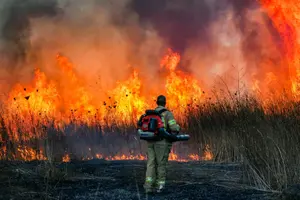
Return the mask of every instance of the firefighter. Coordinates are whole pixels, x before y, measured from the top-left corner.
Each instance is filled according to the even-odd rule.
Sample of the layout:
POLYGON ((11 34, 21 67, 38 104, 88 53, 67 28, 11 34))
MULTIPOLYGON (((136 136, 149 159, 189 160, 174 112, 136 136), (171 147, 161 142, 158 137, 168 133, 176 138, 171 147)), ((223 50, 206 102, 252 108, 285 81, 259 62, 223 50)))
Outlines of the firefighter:
MULTIPOLYGON (((168 160, 169 154, 173 144, 165 139, 162 139, 158 141, 147 141, 148 145, 147 154, 148 158, 147 163, 146 178, 145 182, 144 187, 146 193, 151 193, 155 191, 159 193, 165 188, 166 174, 166 167, 168 160)), ((164 122, 164 126, 168 132, 173 133, 179 133, 180 127, 176 122, 173 115, 170 111, 167 110, 162 113, 162 121, 164 122)), ((165 109, 166 103, 166 97, 162 95, 157 97, 157 106, 155 110, 158 111, 165 109)))

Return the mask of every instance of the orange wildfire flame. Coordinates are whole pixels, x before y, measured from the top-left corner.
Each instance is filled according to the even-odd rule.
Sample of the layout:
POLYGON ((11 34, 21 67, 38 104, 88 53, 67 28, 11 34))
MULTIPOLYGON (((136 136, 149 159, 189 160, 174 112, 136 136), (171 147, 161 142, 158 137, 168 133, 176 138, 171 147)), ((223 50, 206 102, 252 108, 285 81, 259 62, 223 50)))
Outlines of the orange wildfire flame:
MULTIPOLYGON (((75 72, 74 65, 68 58, 60 54, 56 55, 56 70, 58 70, 63 80, 57 80, 49 76, 39 68, 35 69, 34 78, 31 84, 25 85, 18 84, 11 91, 3 109, 3 117, 5 125, 1 125, 0 128, 7 129, 8 137, 14 142, 29 141, 32 139, 43 137, 44 133, 41 127, 46 126, 53 126, 57 128, 62 128, 71 122, 84 123, 88 125, 105 122, 110 124, 119 123, 128 123, 135 122, 139 115, 152 104, 153 94, 144 94, 142 90, 144 84, 138 71, 134 69, 126 81, 118 82, 115 88, 107 92, 107 97, 101 102, 94 98, 93 94, 89 91, 84 79, 75 72)), ((297 0, 260 0, 262 6, 266 11, 272 20, 274 26, 280 34, 284 45, 285 56, 283 60, 288 67, 289 75, 289 80, 287 80, 290 90, 289 92, 299 100, 300 95, 300 5, 297 0)), ((197 79, 191 75, 179 70, 178 67, 181 58, 179 54, 169 50, 160 63, 160 67, 168 73, 165 77, 165 92, 168 99, 168 105, 178 119, 182 116, 187 108, 193 108, 199 104, 203 98, 202 89, 197 79)), ((281 79, 273 71, 267 71, 263 79, 252 79, 252 90, 258 93, 264 93, 261 89, 262 85, 271 87, 273 83, 277 82, 281 79)), ((18 155, 22 160, 46 159, 42 152, 38 152, 28 147, 17 147, 18 155)), ((122 155, 118 156, 104 158, 109 160, 128 159, 145 159, 142 155, 133 156, 122 155)), ((189 159, 196 160, 200 159, 211 160, 213 156, 210 150, 206 150, 203 158, 196 155, 189 155, 189 159)), ((175 154, 171 152, 169 160, 180 160, 180 158, 175 154)), ((3 147, 0 151, 0 157, 6 154, 7 150, 3 147)), ((67 163, 70 159, 66 154, 62 159, 67 163)), ((101 154, 97 154, 95 158, 103 158, 101 154)))
MULTIPOLYGON (((17 149, 17 154, 14 159, 18 159, 26 161, 41 160, 47 160, 47 158, 44 154, 44 152, 40 150, 38 151, 26 146, 19 146, 17 149)), ((186 159, 182 158, 180 158, 177 154, 172 151, 169 156, 169 161, 187 162, 190 161, 211 160, 213 159, 213 155, 211 151, 207 145, 202 157, 197 154, 192 154, 188 155, 186 159)), ((106 156, 106 157, 99 153, 94 156, 86 157, 82 158, 82 160, 103 159, 112 161, 121 160, 145 160, 148 158, 145 156, 140 154, 136 155, 126 155, 124 154, 112 156, 106 156)), ((66 162, 67 163, 71 161, 71 157, 67 152, 62 158, 62 162, 66 162)), ((1 159, 5 158, 6 150, 4 147, 0 152, 0 159, 1 159)))
POLYGON ((174 53, 169 49, 167 55, 162 59, 161 64, 161 68, 165 67, 165 68, 169 70, 169 74, 166 79, 166 91, 168 100, 168 104, 173 108, 175 116, 180 116, 180 114, 183 114, 186 108, 195 106, 199 102, 202 97, 202 91, 198 81, 195 78, 176 69, 180 61, 180 56, 178 53, 174 53))
POLYGON ((20 154, 22 160, 26 161, 39 160, 47 160, 47 158, 46 158, 41 150, 37 151, 36 151, 29 147, 23 147, 19 146, 17 149, 20 154))
MULTIPOLYGON (((63 75, 64 79, 63 87, 61 87, 62 83, 58 83, 50 79, 38 68, 35 71, 35 76, 31 85, 26 86, 18 84, 14 88, 10 93, 7 103, 8 112, 6 116, 6 121, 12 130, 12 135, 19 127, 13 116, 17 115, 20 120, 25 121, 24 129, 32 135, 29 124, 36 125, 42 121, 46 123, 48 119, 53 119, 56 123, 56 127, 63 123, 70 123, 71 118, 91 125, 94 121, 111 120, 127 122, 135 121, 151 103, 148 98, 141 95, 142 82, 137 71, 134 69, 132 74, 126 82, 118 82, 116 88, 108 92, 108 100, 104 101, 103 105, 97 104, 92 104, 92 96, 85 87, 84 83, 79 79, 73 69, 72 63, 65 57, 61 55, 57 55, 57 65, 63 75), (66 91, 72 91, 72 94, 65 96, 66 91), (29 122, 28 120, 31 116, 35 117, 29 122)), ((192 105, 201 98, 201 89, 196 79, 176 69, 180 59, 180 55, 169 50, 169 53, 162 59, 161 66, 169 70, 169 74, 166 78, 166 92, 169 100, 168 103, 169 107, 174 110, 176 115, 183 113, 187 106, 192 105)), ((19 140, 18 136, 14 135, 15 140, 19 140)))
POLYGON ((299 98, 300 96, 300 27, 300 5, 298 0, 260 0, 262 5, 265 9, 272 20, 274 26, 280 34, 284 44, 284 48, 288 67, 289 68, 289 72, 291 84, 291 90, 294 95, 299 98))
MULTIPOLYGON (((193 161, 197 161, 204 160, 208 161, 213 159, 213 154, 210 149, 208 145, 207 144, 204 151, 202 157, 197 154, 190 154, 186 159, 182 158, 180 158, 177 154, 172 151, 170 152, 168 160, 171 161, 184 162, 193 161)), ((140 154, 136 155, 124 155, 126 154, 111 156, 106 156, 106 157, 101 154, 96 154, 94 158, 93 156, 83 158, 83 160, 102 159, 113 161, 118 160, 147 160, 147 157, 143 155, 140 154)), ((65 154, 62 159, 62 162, 69 162, 71 161, 70 156, 69 154, 65 154)))
POLYGON ((113 115, 112 117, 116 118, 116 116, 118 120, 121 119, 125 122, 131 122, 136 120, 138 116, 140 116, 148 106, 144 97, 141 96, 141 80, 139 79, 139 75, 137 71, 135 69, 132 74, 127 81, 123 82, 118 82, 117 86, 113 91, 109 92, 111 102, 113 102, 108 108, 108 113, 107 111, 106 116, 109 114, 112 109, 114 110, 113 115))
MULTIPOLYGON (((140 115, 153 103, 146 96, 142 96, 142 83, 138 72, 135 68, 127 81, 117 82, 115 89, 107 91, 107 98, 103 103, 94 103, 93 96, 88 90, 83 80, 75 73, 73 65, 68 58, 60 54, 56 55, 57 66, 56 66, 64 80, 52 79, 38 68, 35 69, 34 79, 31 84, 25 85, 17 84, 9 94, 5 109, 4 116, 5 126, 11 140, 15 142, 28 141, 35 138, 42 138, 46 131, 41 131, 43 126, 53 126, 56 128, 62 128, 66 125, 72 122, 85 123, 90 126, 96 123, 128 123, 135 122, 140 115), (21 129, 22 134, 19 134, 21 129)), ((169 50, 167 54, 161 61, 161 67, 168 71, 166 78, 165 89, 169 107, 174 110, 175 116, 182 114, 186 108, 196 103, 200 100, 202 93, 198 81, 190 75, 178 70, 177 67, 180 61, 180 55, 169 50)), ((25 146, 18 146, 15 158, 28 161, 33 160, 43 160, 47 159, 42 151, 36 151, 29 147, 25 146)), ((94 159, 92 158, 111 160, 144 160, 147 158, 142 155, 122 155, 103 157, 100 153, 93 157, 85 157, 84 160, 94 159)), ((207 160, 206 156, 202 158, 195 154, 188 155, 188 159, 181 159, 173 151, 170 155, 169 160, 175 160, 184 162, 190 160, 207 160)), ((65 154, 62 158, 62 162, 69 162, 71 159, 69 154, 65 154)), ((6 154, 6 150, 4 147, 1 151, 0 158, 6 154)))
MULTIPOLYGON (((57 55, 57 65, 64 77, 64 87, 61 88, 61 84, 49 79, 39 68, 35 69, 35 76, 31 85, 26 86, 18 84, 10 93, 7 105, 9 112, 8 118, 12 115, 16 114, 24 119, 31 115, 37 116, 37 120, 53 118, 57 121, 63 121, 69 124, 70 118, 82 121, 89 124, 92 123, 92 119, 97 113, 97 120, 106 118, 107 119, 115 118, 119 121, 129 122, 138 118, 151 103, 141 93, 142 82, 137 71, 133 70, 132 74, 126 82, 118 82, 116 88, 107 92, 108 96, 108 100, 104 101, 103 105, 97 104, 92 104, 92 96, 85 87, 84 83, 80 81, 73 69, 72 63, 65 57, 61 55, 57 55), (66 91, 72 91, 72 94, 65 96, 66 91)), ((179 115, 189 105, 201 98, 201 89, 197 80, 186 74, 176 69, 180 59, 180 55, 169 50, 169 52, 163 59, 161 66, 169 70, 169 74, 166 78, 166 93, 169 100, 168 104, 170 108, 175 110, 179 115)))
POLYGON ((71 159, 70 158, 69 154, 67 154, 63 156, 62 161, 65 162, 70 162, 71 159))

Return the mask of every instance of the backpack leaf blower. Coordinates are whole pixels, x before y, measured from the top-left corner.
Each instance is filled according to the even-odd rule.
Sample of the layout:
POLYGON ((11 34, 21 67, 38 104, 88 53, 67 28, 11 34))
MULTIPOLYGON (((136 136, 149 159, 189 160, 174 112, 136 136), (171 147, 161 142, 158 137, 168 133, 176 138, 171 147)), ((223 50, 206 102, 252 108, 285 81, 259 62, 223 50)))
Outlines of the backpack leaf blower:
POLYGON ((190 136, 187 134, 180 134, 176 135, 168 132, 164 127, 164 123, 163 123, 161 114, 165 111, 168 111, 165 109, 163 109, 159 111, 153 110, 146 110, 146 113, 140 117, 140 119, 138 123, 138 127, 141 127, 138 129, 138 133, 140 137, 140 139, 148 141, 158 141, 164 139, 166 139, 171 142, 184 141, 185 141, 189 140, 190 136))

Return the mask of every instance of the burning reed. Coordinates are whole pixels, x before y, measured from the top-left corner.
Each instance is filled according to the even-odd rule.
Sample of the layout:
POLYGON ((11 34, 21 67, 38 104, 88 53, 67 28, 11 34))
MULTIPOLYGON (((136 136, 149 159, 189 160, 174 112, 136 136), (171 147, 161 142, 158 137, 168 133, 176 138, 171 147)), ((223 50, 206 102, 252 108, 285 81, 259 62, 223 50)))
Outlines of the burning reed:
MULTIPOLYGON (((300 107, 298 102, 287 99, 271 103, 266 106, 254 98, 246 97, 227 100, 221 100, 217 102, 210 101, 200 104, 192 109, 187 109, 186 118, 182 123, 184 130, 191 134, 191 139, 188 143, 188 151, 182 153, 183 144, 176 144, 168 160, 186 161, 191 160, 210 160, 230 162, 242 162, 245 170, 245 179, 255 186, 265 190, 281 190, 289 185, 300 181, 297 177, 299 163, 298 146, 300 140, 299 133, 300 107), (186 157, 181 157, 183 154, 190 154, 186 157)), ((139 141, 136 137, 134 121, 125 124, 119 123, 105 125, 98 123, 88 124, 76 119, 70 119, 71 123, 61 127, 55 126, 54 119, 49 118, 34 122, 34 116, 28 118, 33 125, 30 129, 21 129, 23 122, 16 114, 15 118, 18 122, 19 132, 9 135, 3 117, 1 117, 1 159, 18 160, 47 160, 50 154, 52 160, 68 162, 73 159, 85 160, 90 159, 129 160, 145 160, 144 143, 139 141), (31 130, 30 136, 23 130, 31 130)))
MULTIPOLYGON (((181 56, 169 49, 160 61, 162 49, 169 45, 164 43, 152 26, 144 28, 140 25, 136 13, 128 9, 128 1, 117 1, 106 3, 100 0, 98 5, 90 3, 83 9, 80 2, 63 5, 60 9, 61 16, 57 18, 36 18, 18 17, 26 21, 19 24, 31 24, 27 43, 32 45, 28 48, 21 41, 18 35, 26 35, 21 31, 11 36, 9 26, 5 28, 7 38, 1 38, 0 46, 5 39, 16 40, 3 43, 29 57, 29 63, 17 63, 35 66, 32 81, 19 81, 16 72, 17 85, 12 85, 1 82, 0 89, 13 87, 5 97, 1 93, 0 118, 0 158, 8 160, 48 160, 51 166, 53 162, 69 162, 73 160, 103 159, 114 160, 131 159, 146 160, 144 142, 140 142, 135 132, 136 119, 147 109, 155 106, 155 97, 161 93, 167 96, 169 108, 173 111, 185 132, 191 134, 191 140, 185 144, 176 143, 169 159, 178 161, 201 160, 210 160, 242 163, 245 169, 245 178, 258 188, 281 190, 289 184, 299 183, 299 107, 300 81, 299 59, 300 55, 299 38, 299 9, 296 0, 284 0, 280 1, 260 0, 260 7, 246 9, 244 14, 234 11, 234 6, 224 1, 224 10, 217 12, 217 7, 223 8, 218 1, 211 1, 209 7, 213 20, 204 23, 206 32, 209 42, 193 40, 184 53, 186 66, 180 67, 181 56), (238 74, 237 80, 225 80, 227 75, 238 74), (211 84, 216 76, 221 76, 220 84, 211 84), (240 66, 231 72, 230 65, 240 66), (100 73, 103 80, 97 80, 100 73), (57 52, 65 52, 69 57, 57 52), (270 22, 265 19, 268 14, 270 22), (13 47, 13 42, 19 45, 13 47), (241 83, 242 78, 246 84, 241 83)), ((24 67, 20 74, 25 70, 27 79, 29 67, 24 67)), ((23 7, 11 6, 21 12, 23 7)), ((0 68, 1 77, 7 71, 0 68)), ((181 7, 169 5, 169 9, 181 7)), ((15 24, 9 21, 5 24, 15 24)))
MULTIPOLYGON (((107 99, 101 103, 94 103, 88 91, 73 70, 72 63, 65 57, 57 55, 57 66, 68 78, 70 90, 75 88, 76 94, 69 99, 62 95, 61 88, 38 69, 35 70, 35 78, 32 85, 17 85, 11 92, 8 99, 3 101, 0 118, 1 130, 1 149, 0 153, 1 159, 14 160, 46 160, 50 163, 56 162, 69 162, 73 160, 105 159, 110 160, 145 160, 145 143, 140 141, 137 137, 135 124, 138 117, 147 108, 154 106, 154 102, 142 96, 141 90, 142 86, 138 72, 134 69, 131 76, 126 81, 118 83, 114 89, 108 92, 107 99)), ((165 86, 170 109, 173 110, 184 130, 191 135, 191 140, 183 144, 175 144, 168 160, 185 162, 191 160, 209 160, 233 162, 242 162, 245 169, 245 178, 257 187, 267 190, 273 189, 280 190, 290 184, 300 182, 297 178, 297 157, 299 137, 297 133, 299 129, 299 106, 297 99, 292 99, 290 93, 279 98, 270 94, 268 99, 258 93, 247 95, 239 91, 233 94, 229 91, 223 90, 211 92, 209 96, 203 91, 194 77, 176 69, 180 59, 179 54, 169 51, 161 63, 161 68, 167 72, 165 86)))

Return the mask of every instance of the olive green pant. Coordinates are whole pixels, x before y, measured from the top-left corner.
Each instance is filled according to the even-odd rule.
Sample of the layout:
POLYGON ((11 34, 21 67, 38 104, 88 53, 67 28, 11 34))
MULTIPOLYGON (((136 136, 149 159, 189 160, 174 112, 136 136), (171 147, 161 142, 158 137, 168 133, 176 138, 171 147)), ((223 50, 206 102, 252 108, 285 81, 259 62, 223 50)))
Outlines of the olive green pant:
POLYGON ((148 149, 147 154, 148 158, 147 163, 146 178, 144 186, 145 189, 151 189, 156 186, 163 185, 165 185, 166 175, 166 168, 170 151, 171 151, 172 143, 169 142, 165 140, 161 140, 161 141, 152 142, 148 142, 148 149))

